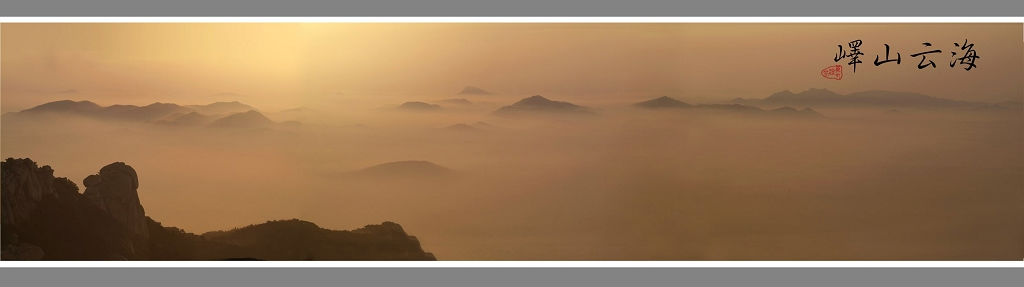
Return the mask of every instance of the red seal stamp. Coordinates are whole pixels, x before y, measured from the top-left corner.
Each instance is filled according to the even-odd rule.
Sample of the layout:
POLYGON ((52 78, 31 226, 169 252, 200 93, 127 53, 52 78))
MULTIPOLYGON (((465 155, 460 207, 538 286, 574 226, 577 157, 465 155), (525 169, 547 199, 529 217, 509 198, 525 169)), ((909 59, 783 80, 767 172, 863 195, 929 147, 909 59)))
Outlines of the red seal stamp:
POLYGON ((840 65, 833 65, 835 66, 831 66, 824 68, 826 69, 821 70, 821 74, 824 78, 829 79, 841 80, 843 76, 842 70, 842 66, 840 65))

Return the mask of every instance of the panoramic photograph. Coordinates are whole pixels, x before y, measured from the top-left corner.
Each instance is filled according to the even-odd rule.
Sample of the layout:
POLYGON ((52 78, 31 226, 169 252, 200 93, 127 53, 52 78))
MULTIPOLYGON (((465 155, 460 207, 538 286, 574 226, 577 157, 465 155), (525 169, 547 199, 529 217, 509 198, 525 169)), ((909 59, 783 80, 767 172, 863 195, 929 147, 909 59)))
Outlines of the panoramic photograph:
POLYGON ((1007 23, 6 23, 0 25, 0 260, 65 260, 476 261, 552 261, 1023 260, 1024 248, 1024 25, 1007 23))

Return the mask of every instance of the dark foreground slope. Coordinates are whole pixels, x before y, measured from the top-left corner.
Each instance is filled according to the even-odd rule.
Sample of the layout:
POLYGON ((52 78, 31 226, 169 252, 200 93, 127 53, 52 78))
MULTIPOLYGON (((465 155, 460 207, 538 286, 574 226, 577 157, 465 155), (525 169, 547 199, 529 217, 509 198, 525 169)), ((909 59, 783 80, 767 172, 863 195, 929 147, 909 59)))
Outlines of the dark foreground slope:
POLYGON ((166 227, 147 216, 138 198, 139 181, 133 168, 123 163, 113 163, 102 168, 98 174, 87 177, 84 181, 86 189, 82 194, 74 183, 65 178, 55 178, 49 165, 40 167, 29 159, 9 159, 3 162, 0 171, 0 204, 0 233, 2 237, 0 259, 7 260, 214 260, 237 259, 260 260, 434 260, 433 255, 423 251, 417 239, 408 235, 397 223, 387 222, 350 231, 338 231, 321 228, 312 223, 299 220, 272 221, 227 231, 219 231, 198 235, 173 227, 166 227))

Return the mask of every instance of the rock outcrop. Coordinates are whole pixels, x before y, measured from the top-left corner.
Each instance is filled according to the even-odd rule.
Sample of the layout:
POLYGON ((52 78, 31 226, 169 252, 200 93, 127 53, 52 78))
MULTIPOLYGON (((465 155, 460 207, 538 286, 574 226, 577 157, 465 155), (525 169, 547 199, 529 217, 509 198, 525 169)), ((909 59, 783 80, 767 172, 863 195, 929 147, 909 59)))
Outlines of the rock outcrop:
POLYGON ((116 162, 103 167, 98 174, 87 176, 84 181, 85 190, 83 195, 98 207, 108 213, 114 219, 124 226, 129 233, 137 236, 139 240, 146 240, 148 236, 145 211, 139 199, 137 191, 139 184, 137 173, 132 167, 122 162, 116 162))
POLYGON ((48 166, 39 167, 29 159, 16 159, 10 158, 2 163, 0 182, 0 200, 3 204, 0 213, 0 238, 0 259, 7 260, 101 260, 142 259, 146 257, 146 242, 131 233, 130 229, 84 196, 78 193, 78 187, 67 178, 54 178, 52 169, 48 166))
POLYGON ((3 224, 19 224, 26 221, 37 207, 38 203, 45 197, 56 197, 56 180, 53 175, 53 170, 48 166, 39 167, 29 159, 9 159, 3 163, 0 185, 3 191, 2 198, 2 218, 3 224))
POLYGON ((49 165, 40 167, 29 159, 8 158, 0 168, 0 224, 0 260, 216 260, 239 259, 264 260, 434 260, 433 255, 422 250, 418 239, 405 233, 399 224, 388 222, 350 231, 329 230, 301 220, 274 221, 232 230, 196 235, 174 227, 166 227, 146 216, 138 195, 139 179, 135 170, 125 163, 117 162, 101 168, 100 172, 84 179, 86 190, 80 194, 76 185, 66 178, 55 178, 49 165))
POLYGON ((208 241, 238 247, 237 254, 230 254, 232 258, 256 258, 267 260, 436 260, 432 254, 423 251, 417 238, 406 233, 400 225, 389 221, 378 225, 368 225, 362 228, 350 231, 340 231, 324 229, 311 222, 292 219, 267 222, 227 231, 218 231, 206 233, 201 236, 208 241))

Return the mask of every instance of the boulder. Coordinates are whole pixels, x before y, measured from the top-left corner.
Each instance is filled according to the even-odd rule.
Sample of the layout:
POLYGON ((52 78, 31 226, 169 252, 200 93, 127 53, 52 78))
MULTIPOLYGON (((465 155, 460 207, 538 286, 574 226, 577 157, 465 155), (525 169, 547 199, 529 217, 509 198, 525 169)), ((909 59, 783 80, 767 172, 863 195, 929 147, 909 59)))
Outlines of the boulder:
POLYGON ((137 193, 139 182, 136 171, 130 166, 122 162, 116 162, 103 167, 98 174, 88 176, 83 182, 86 187, 83 195, 101 209, 107 212, 114 219, 123 225, 130 233, 140 237, 140 239, 146 239, 149 233, 147 229, 146 215, 137 193))

